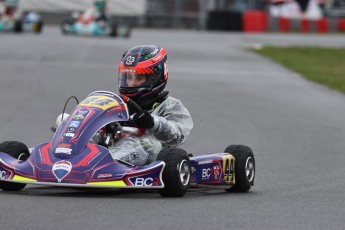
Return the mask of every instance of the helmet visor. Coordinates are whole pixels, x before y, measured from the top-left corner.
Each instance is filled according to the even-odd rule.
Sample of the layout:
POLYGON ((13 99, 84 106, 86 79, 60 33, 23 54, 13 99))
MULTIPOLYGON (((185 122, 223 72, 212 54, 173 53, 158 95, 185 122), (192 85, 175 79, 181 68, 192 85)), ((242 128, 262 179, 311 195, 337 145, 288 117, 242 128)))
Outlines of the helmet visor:
POLYGON ((146 74, 142 73, 145 71, 135 71, 128 69, 124 69, 119 71, 119 86, 122 87, 151 87, 159 80, 160 74, 161 73, 156 72, 156 73, 151 69, 146 69, 146 74))

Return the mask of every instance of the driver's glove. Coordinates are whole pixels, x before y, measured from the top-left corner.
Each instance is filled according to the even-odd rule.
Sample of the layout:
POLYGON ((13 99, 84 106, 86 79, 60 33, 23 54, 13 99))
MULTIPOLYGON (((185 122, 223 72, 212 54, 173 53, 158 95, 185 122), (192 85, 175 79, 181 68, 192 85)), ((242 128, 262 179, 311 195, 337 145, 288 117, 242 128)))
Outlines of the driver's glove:
POLYGON ((154 125, 154 119, 151 115, 150 113, 144 111, 143 113, 138 114, 134 115, 133 119, 135 122, 138 128, 144 128, 148 129, 153 127, 154 125))

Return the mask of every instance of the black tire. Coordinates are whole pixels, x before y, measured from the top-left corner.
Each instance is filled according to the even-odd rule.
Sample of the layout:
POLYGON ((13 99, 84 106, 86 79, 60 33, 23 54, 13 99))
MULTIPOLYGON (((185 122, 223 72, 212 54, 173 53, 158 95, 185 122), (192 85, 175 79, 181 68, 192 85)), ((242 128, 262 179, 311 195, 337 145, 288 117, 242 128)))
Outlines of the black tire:
POLYGON ((129 38, 131 31, 131 27, 130 27, 126 25, 119 25, 117 29, 117 36, 124 38, 129 38))
POLYGON ((127 38, 129 38, 131 33, 131 28, 129 27, 127 31, 127 32, 124 37, 127 38))
POLYGON ((23 27, 22 22, 21 20, 16 20, 14 23, 14 32, 19 33, 21 33, 23 31, 23 27))
POLYGON ((224 152, 229 153, 233 155, 235 159, 235 185, 230 188, 231 189, 226 189, 226 191, 231 192, 239 192, 241 193, 248 192, 253 185, 254 185, 255 173, 255 162, 254 155, 252 151, 248 146, 240 145, 231 145, 226 148, 224 152), (248 171, 245 170, 247 169, 248 171))
POLYGON ((117 32, 118 28, 117 24, 111 24, 111 30, 110 35, 111 37, 115 37, 118 36, 118 30, 117 32))
POLYGON ((67 19, 69 20, 65 20, 60 24, 61 30, 61 32, 64 34, 68 34, 71 33, 67 30, 65 28, 66 25, 69 26, 73 25, 75 22, 75 20, 71 19, 67 19))
POLYGON ((33 27, 33 32, 38 33, 36 34, 40 34, 42 32, 43 28, 43 21, 40 21, 36 23, 33 27))
POLYGON ((65 23, 61 23, 60 27, 61 29, 62 34, 66 35, 67 33, 68 35, 68 32, 65 28, 65 23))
POLYGON ((189 158, 187 152, 182 149, 178 148, 173 148, 169 149, 165 149, 160 152, 157 158, 157 160, 165 161, 166 165, 163 172, 163 181, 166 186, 162 189, 158 190, 161 196, 166 197, 182 197, 187 191, 189 187, 190 183, 191 174, 190 163, 189 158), (185 174, 181 179, 180 173, 185 174))
MULTIPOLYGON (((0 144, 0 152, 3 152, 17 159, 24 160, 25 160, 31 155, 27 146, 21 142, 15 141, 5 141, 0 144)), ((0 181, 0 189, 4 190, 5 191, 18 191, 23 189, 26 185, 27 184, 10 182, 0 181)))

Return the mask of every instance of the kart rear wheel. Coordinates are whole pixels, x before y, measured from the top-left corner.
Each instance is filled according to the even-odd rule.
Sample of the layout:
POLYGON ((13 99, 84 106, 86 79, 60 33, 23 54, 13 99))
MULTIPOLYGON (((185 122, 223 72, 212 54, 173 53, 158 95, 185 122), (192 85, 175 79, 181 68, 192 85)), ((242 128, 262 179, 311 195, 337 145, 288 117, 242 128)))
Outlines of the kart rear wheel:
POLYGON ((165 187, 162 189, 158 190, 161 196, 166 197, 180 197, 184 195, 187 191, 190 185, 191 171, 189 158, 187 152, 182 149, 178 148, 172 148, 170 149, 165 149, 160 152, 157 158, 157 160, 165 161, 166 165, 163 172, 163 180, 165 187))
POLYGON ((117 29, 117 35, 120 37, 127 38, 129 37, 131 32, 131 28, 127 25, 119 25, 117 29))
POLYGON ((14 32, 19 33, 23 32, 23 22, 20 20, 16 20, 14 23, 14 32))
POLYGON ((40 21, 38 22, 33 25, 33 32, 37 33, 38 34, 42 32, 43 26, 43 21, 40 21))
MULTIPOLYGON (((21 142, 15 141, 5 141, 0 144, 0 152, 3 152, 17 159, 26 161, 25 160, 31 155, 27 146, 21 142)), ((26 184, 10 182, 0 181, 0 189, 1 189, 5 191, 18 191, 23 189, 26 185, 26 184)))
POLYGON ((235 159, 235 185, 230 188, 231 189, 226 189, 226 191, 231 192, 242 192, 240 193, 248 192, 253 185, 254 185, 255 173, 255 162, 254 155, 252 151, 248 146, 240 145, 231 145, 226 148, 224 152, 229 153, 233 155, 235 159))
POLYGON ((110 28, 111 29, 110 36, 112 37, 116 37, 118 34, 118 30, 117 32, 118 28, 117 24, 112 24, 110 28))
POLYGON ((71 19, 67 20, 64 20, 60 25, 61 30, 62 34, 65 34, 66 35, 70 33, 69 29, 71 25, 73 25, 75 22, 75 20, 71 19))

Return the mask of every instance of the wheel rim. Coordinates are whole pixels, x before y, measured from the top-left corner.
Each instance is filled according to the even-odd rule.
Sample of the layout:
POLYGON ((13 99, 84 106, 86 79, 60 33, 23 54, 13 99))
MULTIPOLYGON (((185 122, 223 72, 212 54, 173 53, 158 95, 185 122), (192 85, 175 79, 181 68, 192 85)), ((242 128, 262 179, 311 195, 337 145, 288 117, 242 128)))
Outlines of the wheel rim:
POLYGON ((183 186, 184 186, 188 185, 190 177, 190 172, 189 165, 187 160, 183 160, 180 164, 179 166, 179 170, 180 180, 183 186))
POLYGON ((254 180, 255 172, 254 159, 252 157, 248 157, 246 161, 245 167, 246 175, 248 182, 252 182, 254 180))

